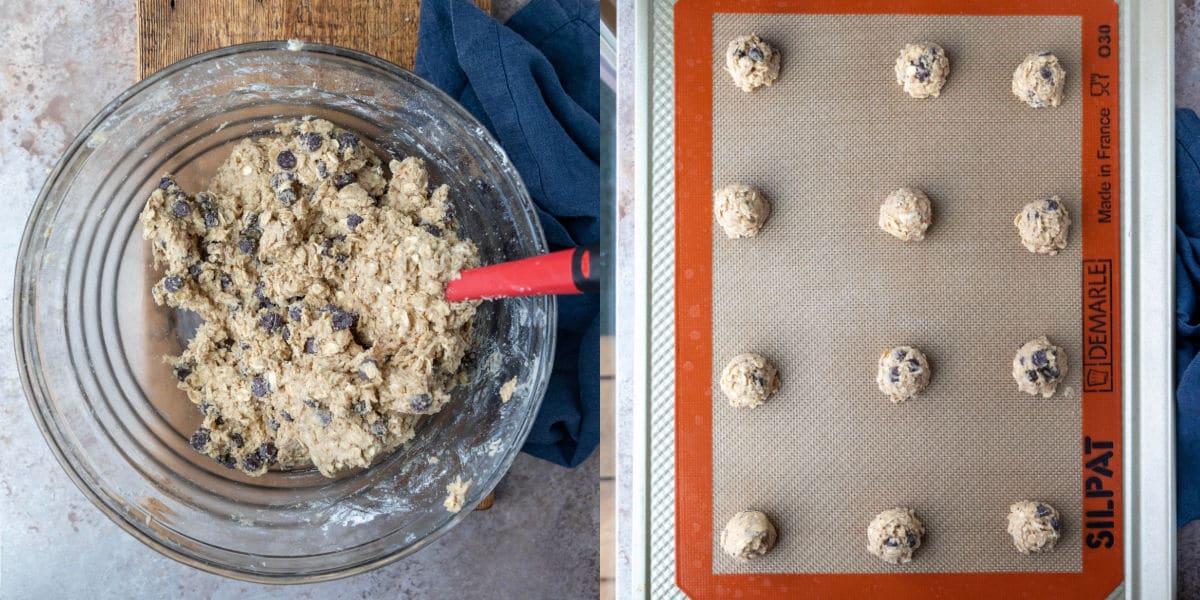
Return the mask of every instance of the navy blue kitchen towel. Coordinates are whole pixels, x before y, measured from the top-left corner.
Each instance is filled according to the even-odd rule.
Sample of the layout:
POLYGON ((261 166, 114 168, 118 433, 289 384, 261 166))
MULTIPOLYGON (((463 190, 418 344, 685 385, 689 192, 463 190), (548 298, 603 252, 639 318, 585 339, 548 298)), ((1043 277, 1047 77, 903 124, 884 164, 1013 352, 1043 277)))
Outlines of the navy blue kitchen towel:
POLYGON ((1176 110, 1176 344, 1177 464, 1177 517, 1179 526, 1200 517, 1200 356, 1200 307, 1197 294, 1200 283, 1200 119, 1192 110, 1176 110))
MULTIPOLYGON (((600 136, 599 117, 599 3, 593 0, 533 0, 502 25, 467 0, 423 0, 415 72, 456 99, 495 136, 517 168, 534 201, 551 250, 599 243, 600 136)), ((599 444, 599 294, 558 298, 558 331, 554 368, 543 404, 523 451, 564 466, 575 466, 587 458, 599 444)))

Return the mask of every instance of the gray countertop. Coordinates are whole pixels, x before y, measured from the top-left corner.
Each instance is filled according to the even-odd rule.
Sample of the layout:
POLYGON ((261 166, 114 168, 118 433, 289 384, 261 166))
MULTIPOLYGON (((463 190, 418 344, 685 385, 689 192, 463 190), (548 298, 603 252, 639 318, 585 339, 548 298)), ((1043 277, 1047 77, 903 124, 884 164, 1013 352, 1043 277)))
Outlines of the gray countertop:
MULTIPOLYGON (((598 594, 598 462, 596 456, 572 471, 522 454, 496 490, 496 504, 490 511, 474 513, 431 546, 402 561, 362 575, 333 582, 299 586, 270 586, 244 583, 205 573, 167 559, 129 536, 99 512, 70 481, 55 460, 32 419, 17 376, 10 318, 0 318, 0 491, 0 598, 139 597, 350 598, 595 598, 598 594)), ((0 306, 12 306, 13 265, 25 219, 49 170, 78 131, 103 106, 135 81, 135 13, 131 0, 51 0, 34 3, 0 0, 0 32, 4 57, 0 64, 0 178, 6 193, 0 209, 0 306)), ((497 10, 512 11, 522 0, 497 1, 497 10)))

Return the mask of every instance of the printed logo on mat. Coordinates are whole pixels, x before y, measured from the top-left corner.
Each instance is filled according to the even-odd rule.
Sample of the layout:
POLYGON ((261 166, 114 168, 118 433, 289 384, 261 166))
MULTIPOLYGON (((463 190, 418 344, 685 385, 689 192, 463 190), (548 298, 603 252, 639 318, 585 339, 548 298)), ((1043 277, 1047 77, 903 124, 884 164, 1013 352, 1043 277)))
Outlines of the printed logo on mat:
POLYGON ((1087 392, 1109 392, 1113 390, 1112 321, 1120 316, 1112 314, 1113 282, 1112 259, 1089 259, 1083 261, 1084 325, 1083 390, 1087 392))

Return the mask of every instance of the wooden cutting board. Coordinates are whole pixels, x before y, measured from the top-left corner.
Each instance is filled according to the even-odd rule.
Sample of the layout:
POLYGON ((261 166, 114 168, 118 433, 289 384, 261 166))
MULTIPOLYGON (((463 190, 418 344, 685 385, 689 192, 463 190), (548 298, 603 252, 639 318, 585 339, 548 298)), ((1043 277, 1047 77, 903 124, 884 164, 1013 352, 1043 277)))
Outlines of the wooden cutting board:
MULTIPOLYGON (((420 0, 136 0, 138 27, 138 78, 143 78, 168 65, 190 56, 221 47, 255 41, 298 39, 305 41, 335 44, 369 53, 409 69, 413 68, 417 44, 420 0)), ((490 12, 491 0, 472 0, 486 12, 490 12)))
MULTIPOLYGON (((333 44, 369 53, 411 70, 415 59, 418 36, 420 0, 137 0, 138 79, 142 79, 162 68, 187 57, 221 47, 249 42, 292 39, 333 44)), ((485 12, 490 13, 492 0, 472 0, 485 12)), ((494 491, 476 509, 485 510, 492 507, 494 491)), ((157 274, 149 272, 146 290, 157 281, 157 274)), ((164 349, 159 354, 178 352, 178 348, 164 349)), ((166 381, 164 389, 174 388, 173 381, 166 381)), ((153 301, 149 300, 148 306, 153 314, 153 301)), ((163 327, 171 327, 169 323, 159 323, 163 327)))

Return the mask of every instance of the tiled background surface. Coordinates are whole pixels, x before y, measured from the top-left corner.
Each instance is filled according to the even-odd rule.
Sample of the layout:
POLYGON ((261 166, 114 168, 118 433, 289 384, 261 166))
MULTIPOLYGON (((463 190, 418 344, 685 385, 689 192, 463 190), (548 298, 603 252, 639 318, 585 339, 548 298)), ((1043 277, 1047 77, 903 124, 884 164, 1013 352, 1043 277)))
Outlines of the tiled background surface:
MULTIPOLYGON (((597 594, 599 507, 597 483, 601 462, 597 455, 573 471, 522 455, 496 491, 496 504, 490 511, 475 513, 437 542, 408 559, 361 576, 322 584, 283 587, 247 584, 204 573, 162 557, 121 531, 88 502, 57 465, 30 415, 18 379, 12 345, 0 342, 0 528, 0 598, 99 598, 186 597, 209 598, 595 598, 597 594)), ((0 39, 4 46, 0 67, 0 177, 6 196, 0 207, 0 306, 11 306, 13 267, 23 224, 46 174, 78 130, 105 104, 135 81, 134 3, 127 0, 48 0, 34 3, 0 0, 0 39)), ((528 0, 494 0, 495 11, 507 15, 528 0)), ((11 319, 0 317, 0 340, 12 340, 11 319)))

